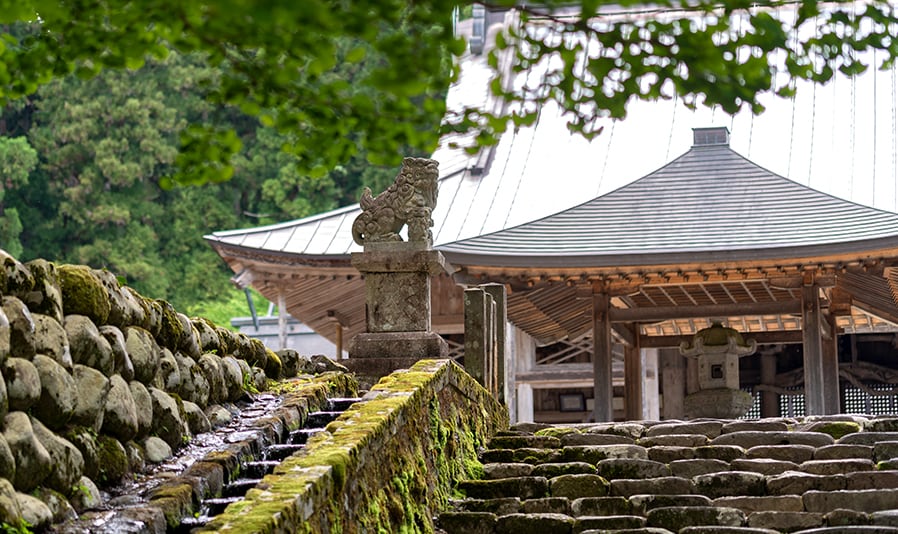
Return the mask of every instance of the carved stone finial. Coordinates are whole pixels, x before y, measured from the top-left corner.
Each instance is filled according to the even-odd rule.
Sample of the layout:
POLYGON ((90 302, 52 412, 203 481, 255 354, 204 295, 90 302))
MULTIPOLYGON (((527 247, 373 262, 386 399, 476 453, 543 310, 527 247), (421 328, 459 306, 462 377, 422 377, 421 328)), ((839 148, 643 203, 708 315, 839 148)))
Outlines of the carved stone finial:
POLYGON ((431 229, 433 222, 431 216, 436 204, 439 174, 437 161, 431 159, 406 157, 403 161, 402 167, 393 184, 382 193, 373 198, 369 187, 364 189, 360 202, 363 212, 353 221, 352 232, 354 241, 363 246, 375 243, 401 242, 400 232, 403 226, 408 225, 409 242, 417 245, 424 249, 430 249, 433 240, 431 229))

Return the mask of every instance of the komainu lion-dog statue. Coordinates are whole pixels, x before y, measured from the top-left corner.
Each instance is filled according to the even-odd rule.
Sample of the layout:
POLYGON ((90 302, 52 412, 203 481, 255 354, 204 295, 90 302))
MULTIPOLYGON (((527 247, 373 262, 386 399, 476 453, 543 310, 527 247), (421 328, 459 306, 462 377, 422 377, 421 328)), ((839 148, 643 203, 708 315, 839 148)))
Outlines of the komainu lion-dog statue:
POLYGON ((352 234, 355 242, 363 246, 373 243, 392 242, 402 242, 399 233, 404 225, 408 224, 408 239, 410 243, 422 244, 428 249, 432 243, 432 212, 436 204, 439 174, 437 161, 431 159, 406 157, 395 181, 382 193, 373 197, 369 188, 364 189, 360 201, 362 212, 355 220, 352 227, 352 234))

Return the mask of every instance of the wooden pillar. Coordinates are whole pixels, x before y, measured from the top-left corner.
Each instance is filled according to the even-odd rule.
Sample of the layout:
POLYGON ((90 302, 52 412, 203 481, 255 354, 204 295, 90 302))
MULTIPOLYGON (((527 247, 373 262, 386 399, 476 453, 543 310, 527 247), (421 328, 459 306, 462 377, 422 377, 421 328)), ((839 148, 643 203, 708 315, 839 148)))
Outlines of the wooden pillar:
POLYGON ((506 330, 507 324, 507 303, 506 288, 504 284, 490 283, 479 286, 492 297, 495 307, 494 322, 495 320, 494 330, 496 375, 498 394, 498 400, 505 405, 510 393, 509 388, 513 387, 506 368, 507 352, 506 330))
POLYGON ((637 343, 637 346, 624 345, 624 381, 625 419, 630 420, 643 420, 644 370, 640 349, 637 343))
MULTIPOLYGON (((765 352, 760 355, 761 361, 761 385, 775 385, 776 375, 777 358, 775 353, 765 352)), ((779 417, 779 395, 775 392, 766 390, 761 392, 761 417, 779 417)))
POLYGON ((802 288, 802 317, 803 353, 805 405, 806 415, 822 415, 826 414, 824 360, 822 342, 821 315, 819 297, 819 287, 814 283, 812 276, 809 282, 807 278, 802 288))
POLYGON ((822 339, 823 371, 824 375, 823 379, 824 385, 824 406, 825 414, 836 414, 841 413, 840 391, 839 382, 838 343, 837 327, 835 317, 831 316, 825 317, 831 337, 822 339))
POLYGON ((335 360, 342 360, 343 354, 343 331, 344 327, 338 320, 335 324, 335 342, 336 340, 335 360))
POLYGON ((659 378, 659 360, 658 349, 650 348, 648 349, 640 349, 641 357, 643 368, 643 398, 642 419, 656 421, 660 419, 659 378))
POLYGON ((288 316, 286 308, 286 297, 283 288, 279 288, 277 296, 278 298, 278 343, 279 349, 283 349, 287 348, 287 320, 288 316))
POLYGON ((610 307, 610 296, 604 289, 594 290, 593 299, 593 359, 594 381, 594 418, 596 422, 613 422, 613 387, 612 364, 612 347, 611 324, 609 311, 610 307))
POLYGON ((517 392, 516 406, 517 408, 517 422, 533 422, 534 416, 534 403, 532 386, 528 383, 518 383, 516 388, 517 392))
POLYGON ((687 358, 679 354, 678 349, 660 349, 661 381, 661 387, 663 394, 663 400, 661 412, 661 418, 666 420, 673 419, 683 419, 685 415, 684 403, 686 388, 686 368, 687 358))

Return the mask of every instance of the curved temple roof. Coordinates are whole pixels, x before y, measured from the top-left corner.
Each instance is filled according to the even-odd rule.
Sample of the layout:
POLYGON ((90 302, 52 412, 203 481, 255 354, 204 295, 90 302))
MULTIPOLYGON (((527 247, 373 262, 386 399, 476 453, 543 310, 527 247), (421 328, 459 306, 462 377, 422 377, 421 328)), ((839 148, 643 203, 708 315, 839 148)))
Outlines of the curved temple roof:
MULTIPOLYGON (((821 253, 859 252, 879 247, 898 247, 898 216, 822 193, 770 172, 733 151, 726 141, 709 144, 699 142, 683 155, 658 170, 619 189, 569 209, 532 222, 438 247, 452 263, 523 267, 558 266, 567 267, 660 264, 702 260, 734 260, 800 257, 821 253)), ((711 133, 727 140, 725 128, 696 129, 696 137, 711 133)))

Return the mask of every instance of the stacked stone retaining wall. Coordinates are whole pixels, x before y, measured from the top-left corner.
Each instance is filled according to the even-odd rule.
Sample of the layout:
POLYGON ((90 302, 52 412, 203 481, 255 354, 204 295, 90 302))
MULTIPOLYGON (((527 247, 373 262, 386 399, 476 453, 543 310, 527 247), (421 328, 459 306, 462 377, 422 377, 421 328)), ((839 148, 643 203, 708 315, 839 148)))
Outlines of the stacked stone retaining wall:
POLYGON ((268 378, 296 375, 299 360, 294 352, 281 358, 258 341, 178 312, 166 301, 149 299, 120 284, 112 272, 74 265, 58 265, 41 259, 23 263, 0 250, 0 374, 0 423, 0 525, 16 529, 28 525, 37 530, 102 504, 98 487, 111 485, 150 462, 161 462, 197 434, 229 420, 232 415, 224 406, 245 396, 248 390, 265 389, 268 378))
POLYGON ((457 481, 477 476, 481 468, 476 452, 498 431, 508 427, 507 411, 457 365, 449 360, 422 360, 408 370, 398 371, 382 379, 363 399, 326 427, 326 431, 311 439, 304 450, 287 459, 255 489, 250 490, 243 501, 231 505, 204 528, 204 532, 255 533, 286 533, 433 532, 435 514, 446 505, 457 481))

